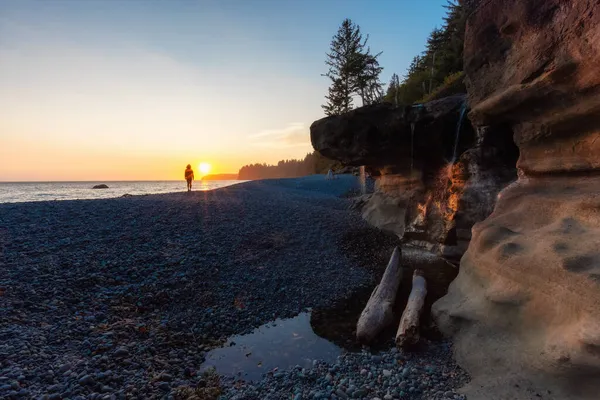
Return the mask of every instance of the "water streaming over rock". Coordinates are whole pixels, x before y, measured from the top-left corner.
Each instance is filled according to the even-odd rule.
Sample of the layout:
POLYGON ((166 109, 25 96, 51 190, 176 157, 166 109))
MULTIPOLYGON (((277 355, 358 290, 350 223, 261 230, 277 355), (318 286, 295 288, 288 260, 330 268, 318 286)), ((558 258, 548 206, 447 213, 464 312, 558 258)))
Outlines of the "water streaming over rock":
POLYGON ((363 165, 362 167, 361 165, 359 169, 360 173, 360 180, 361 192, 363 195, 367 193, 367 188, 366 175, 365 166, 363 165))
POLYGON ((414 165, 414 139, 415 123, 413 122, 411 122, 411 156, 410 175, 410 176, 412 180, 414 165))
POLYGON ((455 138, 453 153, 451 164, 453 164, 456 162, 457 158, 458 147, 460 138, 460 133, 462 125, 462 122, 467 109, 467 104, 468 103, 464 102, 461 107, 460 112, 459 120, 458 120, 455 138))

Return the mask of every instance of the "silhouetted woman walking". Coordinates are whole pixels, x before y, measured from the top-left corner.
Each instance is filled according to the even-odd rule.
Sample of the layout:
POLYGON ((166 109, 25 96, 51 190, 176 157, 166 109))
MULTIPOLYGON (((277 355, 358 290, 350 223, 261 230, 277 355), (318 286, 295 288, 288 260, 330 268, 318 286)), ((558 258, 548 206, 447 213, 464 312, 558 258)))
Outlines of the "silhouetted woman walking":
POLYGON ((194 179, 194 173, 192 169, 190 164, 188 164, 185 171, 185 179, 187 182, 187 189, 189 193, 192 189, 192 182, 194 179))

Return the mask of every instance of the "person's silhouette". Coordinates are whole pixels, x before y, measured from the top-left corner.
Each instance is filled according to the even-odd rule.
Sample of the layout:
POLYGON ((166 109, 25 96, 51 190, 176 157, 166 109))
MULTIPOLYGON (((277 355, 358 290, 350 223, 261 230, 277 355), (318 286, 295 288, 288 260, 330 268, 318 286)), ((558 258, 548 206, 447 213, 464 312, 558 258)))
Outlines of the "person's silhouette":
POLYGON ((194 173, 192 169, 190 164, 188 164, 185 171, 185 179, 187 182, 187 188, 188 192, 192 190, 192 182, 194 179, 194 173))

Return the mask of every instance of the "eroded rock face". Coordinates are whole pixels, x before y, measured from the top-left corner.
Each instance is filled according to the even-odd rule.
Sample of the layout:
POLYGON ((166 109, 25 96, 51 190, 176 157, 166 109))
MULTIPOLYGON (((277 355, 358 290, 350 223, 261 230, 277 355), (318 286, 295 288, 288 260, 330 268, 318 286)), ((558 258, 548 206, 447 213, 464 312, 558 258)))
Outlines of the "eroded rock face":
POLYGON ((514 126, 515 140, 521 151, 519 166, 525 173, 536 174, 589 170, 600 168, 600 141, 596 140, 600 123, 600 74, 597 69, 600 56, 600 16, 598 1, 586 0, 493 0, 489 1, 474 1, 473 11, 468 23, 464 49, 466 80, 471 108, 470 119, 479 126, 508 122, 514 126))
POLYGON ((483 129, 476 133, 467 119, 461 117, 467 109, 464 95, 457 95, 420 105, 404 108, 396 108, 387 103, 357 109, 343 115, 324 118, 311 125, 311 137, 314 148, 327 156, 355 165, 366 163, 376 179, 376 191, 369 199, 361 198, 360 203, 363 217, 374 226, 396 234, 408 244, 426 249, 457 263, 469 244, 471 226, 491 213, 499 190, 517 177, 515 167, 518 151, 512 139, 513 132, 510 127, 498 127, 483 129))
MULTIPOLYGON (((315 122, 311 127, 311 138, 314 148, 326 156, 351 165, 367 165, 372 173, 377 176, 376 191, 369 199, 360 201, 363 217, 374 226, 396 234, 411 244, 439 254, 449 254, 457 261, 466 249, 466 244, 457 242, 455 217, 467 180, 475 188, 470 178, 472 170, 485 168, 470 168, 485 158, 487 153, 472 148, 477 142, 475 132, 464 114, 466 110, 465 95, 457 95, 418 105, 399 109, 389 104, 374 105, 360 108, 339 116, 331 116, 315 122), (457 158, 468 149, 473 156, 464 160, 457 158), (453 179, 460 174, 461 179, 453 179)), ((463 210, 463 225, 470 223, 465 229, 469 231, 472 224, 488 215, 478 218, 470 215, 469 210, 463 210)), ((493 187, 490 206, 484 207, 491 212, 498 188, 493 187)), ((514 171, 514 158, 508 167, 514 171)), ((462 202, 481 208, 481 204, 462 202)))
POLYGON ((480 126, 509 126, 520 151, 518 164, 520 179, 501 191, 492 215, 474 226, 468 250, 462 258, 458 277, 450 286, 448 295, 434 304, 433 313, 441 329, 454 337, 457 360, 474 378, 466 390, 469 399, 597 399, 600 392, 600 256, 600 134, 600 71, 600 11, 599 2, 583 0, 488 0, 472 2, 475 6, 469 18, 465 43, 465 68, 471 108, 470 119, 480 126))
MULTIPOLYGON (((326 157, 340 161, 346 165, 380 167, 392 165, 406 172, 413 168, 438 166, 451 159, 454 145, 455 132, 461 109, 465 103, 465 95, 456 95, 417 106, 404 108, 396 107, 389 103, 371 105, 355 109, 342 115, 327 117, 314 122, 310 128, 312 146, 326 157)), ((465 129, 464 133, 466 141, 473 140, 474 134, 472 130, 465 129)))
POLYGON ((449 293, 434 305, 434 316, 444 331, 454 336, 457 359, 472 375, 473 381, 467 391, 469 399, 504 399, 533 398, 537 392, 545 399, 598 399, 600 358, 600 177, 564 177, 538 177, 522 180, 502 191, 494 212, 486 220, 475 225, 471 242, 461 261, 459 276, 450 286, 449 293))

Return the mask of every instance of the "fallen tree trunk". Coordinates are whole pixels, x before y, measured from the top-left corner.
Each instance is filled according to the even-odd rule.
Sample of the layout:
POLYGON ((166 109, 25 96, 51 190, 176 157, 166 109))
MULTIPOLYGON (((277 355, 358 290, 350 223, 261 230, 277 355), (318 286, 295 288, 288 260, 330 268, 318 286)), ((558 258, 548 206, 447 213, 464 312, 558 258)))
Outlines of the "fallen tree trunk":
POLYGON ((418 342, 419 338, 419 321, 427 292, 426 281, 421 270, 415 270, 413 274, 412 287, 406 307, 402 315, 398 330, 396 336, 396 345, 399 347, 403 347, 412 345, 418 342))
POLYGON ((382 277, 380 284, 376 286, 372 293, 370 298, 358 321, 356 334, 359 341, 367 343, 371 341, 386 327, 393 321, 393 307, 398 289, 402 276, 402 269, 400 265, 401 251, 397 246, 393 252, 386 269, 382 277))

